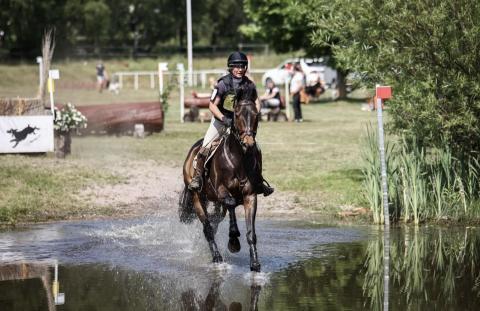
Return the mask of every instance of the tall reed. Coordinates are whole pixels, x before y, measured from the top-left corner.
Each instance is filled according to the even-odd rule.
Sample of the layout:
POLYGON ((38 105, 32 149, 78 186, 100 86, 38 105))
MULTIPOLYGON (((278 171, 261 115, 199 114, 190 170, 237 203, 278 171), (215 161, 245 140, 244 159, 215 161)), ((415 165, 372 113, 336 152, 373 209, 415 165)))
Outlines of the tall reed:
MULTIPOLYGON (((465 159, 458 159, 453 156, 447 145, 442 149, 427 149, 417 144, 416 140, 403 138, 394 141, 386 140, 386 156, 388 180, 388 190, 391 216, 395 219, 401 219, 405 222, 413 222, 417 224, 427 220, 436 220, 453 219, 453 220, 478 218, 480 214, 480 158, 477 153, 465 159)), ((363 153, 362 151, 363 162, 364 192, 372 212, 373 222, 379 224, 383 223, 382 194, 379 155, 377 140, 378 134, 372 125, 367 125, 363 153)))

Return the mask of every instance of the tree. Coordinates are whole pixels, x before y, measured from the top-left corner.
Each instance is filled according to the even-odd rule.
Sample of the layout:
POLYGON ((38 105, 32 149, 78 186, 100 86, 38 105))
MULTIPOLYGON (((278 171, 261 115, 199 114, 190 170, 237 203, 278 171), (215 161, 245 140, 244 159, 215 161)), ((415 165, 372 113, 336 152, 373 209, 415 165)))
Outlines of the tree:
POLYGON ((333 37, 326 41, 318 41, 317 44, 312 44, 311 35, 315 30, 316 25, 310 21, 311 12, 319 10, 315 1, 309 0, 302 1, 286 0, 245 0, 244 3, 246 15, 252 20, 250 24, 244 26, 240 29, 247 35, 264 40, 272 45, 275 50, 279 52, 297 51, 303 49, 307 55, 314 56, 326 56, 330 65, 337 69, 338 79, 339 98, 345 98, 347 94, 345 80, 349 68, 341 66, 332 55, 331 44, 337 39, 333 37))
POLYGON ((480 50, 480 2, 472 0, 464 0, 453 2, 445 0, 422 0, 414 1, 392 0, 385 1, 365 0, 312 0, 317 9, 309 15, 314 30, 312 34, 313 42, 320 45, 330 44, 335 58, 343 68, 349 68, 360 74, 367 86, 372 87, 376 83, 392 84, 394 91, 394 97, 390 102, 392 122, 391 126, 394 131, 417 139, 425 146, 440 146, 449 145, 457 156, 461 156, 480 151, 480 50))
POLYGON ((108 6, 101 0, 93 0, 86 3, 83 8, 85 28, 85 33, 88 37, 92 39, 96 48, 98 48, 99 43, 105 39, 110 25, 110 10, 108 6))

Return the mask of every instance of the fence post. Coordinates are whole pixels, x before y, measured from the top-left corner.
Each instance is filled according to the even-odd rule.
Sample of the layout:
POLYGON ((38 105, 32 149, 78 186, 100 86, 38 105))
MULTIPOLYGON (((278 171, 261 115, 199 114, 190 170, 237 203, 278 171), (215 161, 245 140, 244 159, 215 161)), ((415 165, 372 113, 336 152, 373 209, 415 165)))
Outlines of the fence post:
POLYGON ((185 71, 184 66, 182 63, 178 63, 177 65, 177 69, 179 72, 178 79, 180 91, 180 122, 183 123, 184 121, 184 117, 183 119, 184 113, 184 89, 185 71))
POLYGON ((376 104, 378 124, 379 152, 380 150, 381 171, 383 200, 384 222, 384 246, 383 250, 384 272, 384 306, 383 310, 388 311, 389 309, 389 277, 390 255, 390 225, 388 201, 388 196, 387 173, 385 154, 384 139, 383 116, 382 100, 385 99, 391 98, 391 87, 376 85, 376 104))
POLYGON ((163 93, 163 71, 167 71, 168 69, 168 63, 163 62, 159 62, 158 65, 158 74, 159 88, 159 92, 161 96, 163 93))
POLYGON ((154 72, 150 73, 150 85, 151 89, 154 89, 155 88, 155 84, 154 73, 152 73, 154 72))
POLYGON ((203 71, 202 70, 200 74, 202 89, 205 89, 206 85, 206 73, 203 71))
POLYGON ((138 73, 137 71, 134 75, 134 89, 137 90, 138 90, 138 73))

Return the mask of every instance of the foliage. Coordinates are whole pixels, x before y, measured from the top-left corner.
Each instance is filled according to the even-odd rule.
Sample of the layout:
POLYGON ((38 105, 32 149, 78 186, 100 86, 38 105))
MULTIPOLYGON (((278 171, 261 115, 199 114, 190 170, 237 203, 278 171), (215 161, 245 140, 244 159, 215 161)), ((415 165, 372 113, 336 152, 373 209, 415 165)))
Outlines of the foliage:
POLYGON ((246 14, 252 19, 252 22, 241 29, 247 35, 260 38, 270 43, 276 51, 282 52, 298 50, 302 48, 313 53, 319 51, 312 51, 313 48, 309 41, 308 34, 313 30, 309 25, 306 16, 307 11, 305 3, 300 3, 296 1, 286 0, 244 0, 246 14))
MULTIPOLYGON (((387 144, 386 151, 389 202, 395 219, 402 218, 404 222, 412 221, 416 224, 431 219, 437 220, 454 219, 478 219, 480 215, 480 157, 472 156, 462 160, 453 157, 448 145, 442 149, 436 148, 428 152, 416 143, 403 139, 393 144, 387 144)), ((377 134, 368 128, 363 151, 364 166, 362 170, 364 174, 364 191, 373 214, 374 223, 383 223, 382 195, 379 157, 377 143, 377 134)))
MULTIPOLYGON (((90 47, 115 46, 116 50, 125 48, 140 49, 144 51, 153 51, 156 47, 164 45, 186 47, 186 1, 168 0, 65 0, 61 1, 47 0, 40 1, 30 0, 9 0, 0 2, 0 31, 5 32, 0 38, 0 50, 13 56, 27 56, 32 57, 37 55, 44 29, 55 28, 59 53, 64 55, 77 46, 90 47)), ((242 34, 237 31, 239 26, 247 22, 242 1, 228 0, 218 1, 206 0, 204 1, 192 1, 193 44, 198 45, 218 45, 235 47, 237 43, 243 40, 242 34)))
POLYGON ((367 86, 373 87, 377 82, 393 86, 395 96, 389 103, 392 119, 391 128, 397 133, 405 134, 408 140, 415 134, 420 146, 430 146, 442 148, 445 143, 450 146, 453 154, 460 157, 468 156, 472 151, 480 151, 480 100, 478 96, 480 89, 480 56, 478 52, 480 47, 480 2, 468 0, 458 2, 431 0, 409 1, 395 0, 383 1, 365 0, 355 1, 351 0, 339 1, 313 0, 313 4, 318 10, 311 11, 310 18, 314 30, 312 36, 314 43, 322 45, 329 44, 333 51, 335 58, 343 68, 348 68, 361 74, 367 86))
POLYGON ((60 131, 67 132, 72 129, 85 128, 87 127, 87 120, 85 116, 79 111, 70 103, 66 103, 68 104, 61 109, 55 108, 54 129, 60 131))

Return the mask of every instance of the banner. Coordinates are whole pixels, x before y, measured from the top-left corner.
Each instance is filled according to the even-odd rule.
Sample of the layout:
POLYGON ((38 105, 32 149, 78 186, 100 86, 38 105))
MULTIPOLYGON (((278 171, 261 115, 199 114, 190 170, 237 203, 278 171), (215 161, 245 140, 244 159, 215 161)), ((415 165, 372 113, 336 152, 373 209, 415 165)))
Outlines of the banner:
POLYGON ((54 151, 54 141, 53 116, 0 116, 0 153, 26 153, 47 152, 54 151))

